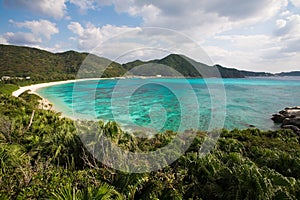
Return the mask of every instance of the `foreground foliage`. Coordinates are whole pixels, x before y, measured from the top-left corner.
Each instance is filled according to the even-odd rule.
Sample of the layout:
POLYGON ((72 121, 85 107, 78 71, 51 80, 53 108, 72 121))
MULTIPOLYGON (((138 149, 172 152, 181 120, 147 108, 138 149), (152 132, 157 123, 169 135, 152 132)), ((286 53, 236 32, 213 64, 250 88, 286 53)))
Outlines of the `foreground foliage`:
MULTIPOLYGON (((0 95, 0 199, 140 199, 300 199, 300 154, 299 135, 286 130, 270 131, 265 132, 255 129, 227 131, 223 130, 215 148, 208 154, 204 156, 198 152, 206 133, 198 132, 194 142, 185 154, 169 166, 155 172, 136 174, 126 173, 114 170, 98 162, 90 155, 78 136, 74 122, 69 119, 63 118, 54 112, 37 109, 36 98, 25 95, 19 98, 15 98, 8 95, 0 95)), ((98 127, 101 133, 111 138, 114 143, 126 150, 134 152, 153 151, 169 143, 176 134, 171 132, 157 135, 149 139, 134 136, 122 131, 116 123, 110 122, 106 124, 99 122, 98 127)), ((82 127, 89 135, 89 122, 81 123, 82 127)))

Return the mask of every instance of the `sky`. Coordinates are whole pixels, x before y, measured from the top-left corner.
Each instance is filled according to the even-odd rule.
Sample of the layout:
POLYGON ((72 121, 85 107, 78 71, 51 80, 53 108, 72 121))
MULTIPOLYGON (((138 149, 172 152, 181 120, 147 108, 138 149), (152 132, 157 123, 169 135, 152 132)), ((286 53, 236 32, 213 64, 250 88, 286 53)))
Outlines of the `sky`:
POLYGON ((131 56, 119 60, 124 62, 136 59, 144 60, 162 57, 162 50, 152 50, 161 46, 164 40, 169 46, 172 42, 174 52, 185 53, 174 49, 189 49, 192 43, 198 45, 208 56, 214 64, 220 64, 224 66, 245 70, 275 72, 300 70, 300 0, 253 0, 249 1, 237 0, 154 0, 150 1, 146 0, 55 0, 3 0, 0 6, 0 44, 6 44, 35 47, 53 52, 61 52, 69 50, 75 50, 81 52, 91 52, 104 42, 110 46, 102 46, 103 55, 116 61, 116 56, 131 51, 131 56), (124 43, 126 37, 126 43, 120 44, 120 37, 124 43), (135 43, 145 42, 142 46, 135 43), (148 30, 140 34, 141 30, 148 30), (123 35, 130 35, 130 39, 123 35), (113 39, 118 36, 119 40, 113 39), (151 29, 146 27, 156 27, 151 29))

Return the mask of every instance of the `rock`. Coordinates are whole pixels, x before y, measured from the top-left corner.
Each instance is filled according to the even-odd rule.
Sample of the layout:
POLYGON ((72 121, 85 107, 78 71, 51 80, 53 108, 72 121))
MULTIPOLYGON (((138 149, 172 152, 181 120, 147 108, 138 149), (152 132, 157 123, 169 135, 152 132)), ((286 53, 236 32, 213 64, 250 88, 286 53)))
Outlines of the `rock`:
POLYGON ((283 123, 284 118, 285 119, 284 115, 280 114, 273 114, 273 117, 271 119, 276 123, 283 123))
POLYGON ((283 127, 285 125, 291 125, 295 126, 300 127, 300 117, 294 117, 292 118, 285 118, 282 123, 283 127))
POLYGON ((300 133, 300 106, 295 106, 297 107, 288 107, 283 110, 279 111, 279 113, 275 114, 273 114, 271 119, 276 123, 281 123, 281 127, 286 129, 290 129, 297 133, 300 133))
POLYGON ((300 128, 296 127, 298 126, 290 125, 285 125, 280 128, 286 129, 290 129, 297 133, 300 133, 300 128))

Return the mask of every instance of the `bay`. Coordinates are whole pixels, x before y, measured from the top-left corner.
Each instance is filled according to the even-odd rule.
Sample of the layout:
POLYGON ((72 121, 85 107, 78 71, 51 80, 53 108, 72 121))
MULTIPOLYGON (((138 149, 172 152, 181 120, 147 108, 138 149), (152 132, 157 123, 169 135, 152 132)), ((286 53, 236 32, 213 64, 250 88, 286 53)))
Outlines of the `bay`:
POLYGON ((203 130, 225 128, 230 130, 235 128, 244 129, 253 126, 263 130, 272 130, 278 128, 270 118, 273 114, 286 107, 295 106, 300 106, 300 79, 296 77, 275 77, 265 78, 225 79, 205 79, 193 78, 189 79, 179 78, 155 78, 143 79, 139 78, 125 79, 116 79, 85 81, 52 86, 39 89, 38 94, 47 99, 54 104, 54 108, 65 116, 77 119, 86 119, 112 121, 117 121, 125 130, 151 130, 157 132, 161 132, 167 130, 177 131, 192 128, 196 128, 203 130))

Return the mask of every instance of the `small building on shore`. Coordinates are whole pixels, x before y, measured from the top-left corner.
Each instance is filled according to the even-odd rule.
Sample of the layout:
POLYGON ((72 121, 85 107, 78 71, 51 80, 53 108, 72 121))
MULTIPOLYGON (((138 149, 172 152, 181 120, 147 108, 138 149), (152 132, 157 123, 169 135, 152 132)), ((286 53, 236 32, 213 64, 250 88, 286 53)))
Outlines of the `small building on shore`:
POLYGON ((2 76, 1 79, 2 81, 6 81, 11 79, 11 77, 9 76, 2 76))

